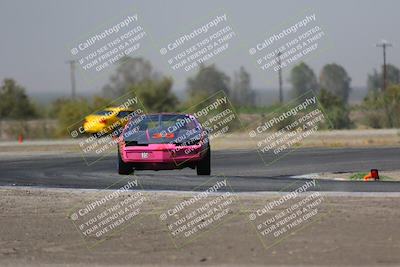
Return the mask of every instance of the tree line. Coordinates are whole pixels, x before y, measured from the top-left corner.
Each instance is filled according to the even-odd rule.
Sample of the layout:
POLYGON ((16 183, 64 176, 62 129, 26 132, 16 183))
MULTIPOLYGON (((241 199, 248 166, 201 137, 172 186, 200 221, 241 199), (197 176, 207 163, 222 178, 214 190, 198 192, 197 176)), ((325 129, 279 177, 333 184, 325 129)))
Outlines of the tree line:
MULTIPOLYGON (((92 97, 91 99, 83 98, 74 99, 66 98, 57 99, 46 109, 35 106, 26 94, 24 88, 11 79, 5 79, 0 87, 0 119, 27 119, 41 117, 48 117, 57 118, 62 127, 70 125, 96 109, 103 107, 113 99, 132 91, 140 98, 147 110, 151 112, 174 111, 181 111, 207 97, 221 90, 225 92, 236 107, 254 107, 256 95, 251 85, 251 76, 242 66, 230 77, 214 65, 201 65, 196 73, 186 81, 186 100, 181 102, 172 90, 173 82, 172 78, 165 76, 154 70, 150 62, 142 58, 127 58, 123 59, 111 76, 108 83, 101 89, 101 93, 92 97)), ((316 93, 320 102, 328 114, 334 128, 352 128, 352 122, 349 115, 352 107, 347 103, 351 89, 351 78, 343 67, 335 63, 324 65, 317 78, 313 70, 304 62, 300 62, 290 70, 289 79, 291 86, 291 97, 296 97, 312 90, 316 93)), ((399 94, 400 72, 398 68, 392 65, 387 65, 388 89, 383 93, 382 88, 382 73, 376 70, 367 76, 368 93, 361 106, 356 108, 363 111, 368 125, 375 128, 390 127, 399 127, 400 123, 398 116, 400 103, 399 94)))
POLYGON ((383 74, 375 69, 372 74, 368 74, 367 81, 368 94, 364 99, 361 105, 350 107, 348 103, 348 99, 351 89, 351 79, 343 67, 334 63, 325 65, 320 72, 318 81, 313 70, 306 63, 302 62, 291 69, 290 76, 290 81, 292 85, 292 93, 294 97, 301 95, 310 90, 318 93, 320 102, 327 112, 329 118, 333 125, 333 128, 351 128, 353 123, 349 116, 351 108, 356 112, 361 112, 364 123, 370 127, 375 128, 387 128, 400 127, 400 71, 395 65, 387 64, 387 82, 388 86, 386 90, 383 89, 383 74))

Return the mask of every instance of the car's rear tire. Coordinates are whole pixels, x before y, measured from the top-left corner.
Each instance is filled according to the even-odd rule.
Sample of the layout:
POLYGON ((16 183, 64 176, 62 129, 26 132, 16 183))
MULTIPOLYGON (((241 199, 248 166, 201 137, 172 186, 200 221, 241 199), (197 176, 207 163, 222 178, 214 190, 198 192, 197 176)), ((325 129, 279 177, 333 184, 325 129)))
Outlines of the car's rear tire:
POLYGON ((134 171, 131 164, 129 163, 125 163, 122 159, 119 149, 118 147, 118 165, 117 163, 118 173, 121 175, 126 175, 133 174, 134 171))
POLYGON ((197 165, 196 172, 197 170, 197 175, 210 175, 211 173, 211 151, 209 146, 206 153, 206 154, 197 164, 197 165))

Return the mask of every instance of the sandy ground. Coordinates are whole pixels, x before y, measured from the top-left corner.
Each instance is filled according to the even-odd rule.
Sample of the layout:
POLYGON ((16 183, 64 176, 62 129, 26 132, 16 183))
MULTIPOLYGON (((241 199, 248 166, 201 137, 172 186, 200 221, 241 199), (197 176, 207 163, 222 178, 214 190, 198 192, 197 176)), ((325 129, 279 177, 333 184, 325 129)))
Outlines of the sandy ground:
MULTIPOLYGON (((367 129, 365 130, 345 130, 323 131, 317 132, 306 138, 299 143, 298 147, 366 147, 400 146, 400 130, 396 129, 375 129, 371 130, 367 129)), ((12 152, 27 153, 31 152, 36 153, 40 152, 45 153, 54 153, 54 151, 71 152, 80 152, 79 143, 82 140, 65 139, 67 140, 38 140, 34 141, 26 140, 21 144, 15 141, 0 142, 0 155, 12 152)), ((232 133, 213 139, 211 143, 213 150, 236 149, 256 149, 256 143, 248 135, 248 133, 232 133)))
MULTIPOLYGON (((301 141, 298 145, 298 147, 338 147, 336 148, 345 147, 369 147, 392 146, 400 146, 400 131, 395 129, 366 129, 364 130, 343 130, 321 131, 314 133, 301 141)), ((254 149, 254 142, 250 139, 246 133, 227 134, 225 137, 214 140, 213 145, 214 149, 254 149)))
MULTIPOLYGON (((235 196, 235 202, 229 213, 230 217, 222 222, 219 226, 205 232, 199 237, 184 246, 177 248, 166 224, 159 220, 160 214, 193 195, 189 193, 165 192, 147 192, 143 194, 150 200, 143 204, 140 216, 125 228, 90 248, 86 246, 98 240, 94 238, 82 239, 82 235, 69 217, 79 208, 110 193, 110 191, 47 189, 17 188, 0 188, 0 266, 41 266, 46 264, 53 265, 84 266, 132 265, 149 266, 222 266, 293 265, 400 265, 400 209, 400 194, 323 194, 324 199, 318 207, 318 212, 323 216, 312 218, 309 224, 305 224, 276 244, 260 237, 255 226, 249 221, 249 215, 270 201, 281 197, 273 193, 241 194, 235 196)), ((122 201, 133 195, 124 193, 117 201, 122 201)), ((277 210, 283 210, 290 204, 286 203, 277 210)))

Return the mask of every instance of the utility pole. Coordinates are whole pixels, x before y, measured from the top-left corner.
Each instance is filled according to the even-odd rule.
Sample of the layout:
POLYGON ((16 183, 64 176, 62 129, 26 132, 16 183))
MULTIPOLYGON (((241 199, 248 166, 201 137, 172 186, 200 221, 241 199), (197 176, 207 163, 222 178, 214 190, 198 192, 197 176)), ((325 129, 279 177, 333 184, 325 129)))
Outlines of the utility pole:
POLYGON ((70 60, 65 63, 70 64, 70 71, 71 89, 71 98, 74 99, 76 98, 76 83, 75 76, 76 60, 70 60))
POLYGON ((387 76, 386 59, 386 48, 391 46, 393 45, 389 43, 385 40, 382 40, 381 43, 376 44, 377 47, 382 47, 383 51, 383 86, 382 90, 385 91, 387 86, 387 76))
POLYGON ((282 74, 281 57, 281 52, 279 51, 277 55, 278 64, 279 68, 278 72, 279 84, 279 101, 282 105, 283 102, 283 98, 282 85, 282 74))

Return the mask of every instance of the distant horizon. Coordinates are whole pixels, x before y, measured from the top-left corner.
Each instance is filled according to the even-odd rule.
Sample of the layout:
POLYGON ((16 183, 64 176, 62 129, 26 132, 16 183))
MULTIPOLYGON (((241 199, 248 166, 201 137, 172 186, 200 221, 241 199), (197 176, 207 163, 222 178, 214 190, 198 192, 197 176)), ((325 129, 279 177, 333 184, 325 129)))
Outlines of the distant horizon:
MULTIPOLYGON (((217 2, 205 1, 199 4, 177 1, 140 1, 133 4, 120 0, 110 2, 102 0, 83 3, 79 1, 57 2, 46 0, 27 2, 19 2, 4 0, 0 12, 0 25, 6 25, 0 28, 0 33, 4 41, 1 49, 0 79, 13 78, 30 93, 47 92, 55 92, 68 95, 71 87, 69 67, 66 61, 73 58, 70 47, 80 41, 86 40, 95 33, 100 33, 125 17, 127 12, 138 15, 138 20, 146 33, 142 47, 133 53, 132 57, 142 57, 150 61, 155 70, 174 79, 173 90, 184 88, 187 78, 195 74, 195 69, 188 71, 171 69, 161 50, 179 38, 192 32, 217 16, 226 15, 226 23, 235 34, 226 51, 207 62, 206 65, 215 64, 221 70, 231 77, 243 65, 250 74, 254 88, 262 88, 277 87, 277 72, 261 70, 255 61, 255 56, 248 52, 261 44, 271 35, 290 30, 289 26, 301 22, 302 18, 315 14, 315 20, 308 22, 312 27, 316 26, 323 30, 325 39, 321 42, 320 50, 310 52, 309 56, 301 58, 283 70, 283 83, 287 88, 289 70, 302 60, 311 67, 317 76, 325 64, 336 63, 343 66, 352 80, 351 84, 353 88, 366 86, 368 74, 372 73, 374 69, 380 70, 382 63, 382 49, 374 46, 384 38, 394 45, 387 50, 387 62, 400 68, 400 37, 396 26, 400 1, 386 0, 378 4, 375 0, 356 1, 358 0, 328 2, 300 0, 295 2, 289 1, 256 1, 252 3, 236 2, 225 0, 217 2)), ((76 73, 78 91, 91 93, 98 92, 108 81, 114 67, 92 76, 94 82, 87 82, 82 75, 82 70, 76 73)), ((264 51, 253 50, 259 54, 264 51)))

